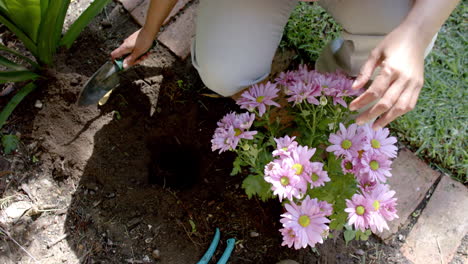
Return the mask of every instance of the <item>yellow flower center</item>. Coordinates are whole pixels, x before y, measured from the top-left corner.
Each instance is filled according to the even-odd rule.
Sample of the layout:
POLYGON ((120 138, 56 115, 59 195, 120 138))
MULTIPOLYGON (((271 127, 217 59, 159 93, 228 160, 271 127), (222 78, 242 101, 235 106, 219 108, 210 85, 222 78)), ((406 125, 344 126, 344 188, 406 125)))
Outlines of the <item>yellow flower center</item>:
POLYGON ((235 132, 235 136, 239 136, 242 132, 239 128, 235 128, 234 130, 235 132))
POLYGON ((359 215, 363 215, 365 212, 365 208, 362 206, 357 206, 356 209, 356 213, 359 215))
POLYGON ((316 173, 312 173, 311 178, 313 182, 317 181, 319 178, 319 177, 316 173))
POLYGON ((369 163, 371 169, 375 171, 379 169, 379 163, 377 161, 373 160, 369 163))
POLYGON ((345 162, 344 166, 346 170, 350 170, 354 168, 353 167, 352 162, 348 161, 346 162, 345 162))
POLYGON ((342 148, 346 150, 350 148, 351 148, 352 144, 353 143, 349 140, 346 139, 342 141, 341 146, 342 148))
POLYGON ((327 85, 322 85, 322 88, 326 89, 330 86, 327 85))
POLYGON ((376 199, 373 203, 373 208, 374 206, 375 211, 378 211, 380 207, 380 202, 377 200, 376 199))
POLYGON ((381 145, 379 141, 375 139, 372 139, 371 142, 371 146, 376 149, 378 149, 382 146, 381 145))
POLYGON ((256 98, 256 102, 261 103, 262 103, 265 97, 264 96, 260 96, 256 98))
POLYGON ((301 164, 297 163, 293 165, 292 168, 295 169, 296 173, 294 174, 299 175, 303 173, 303 166, 301 164))
POLYGON ((283 186, 287 186, 289 183, 289 178, 285 176, 284 176, 280 178, 280 182, 283 186))
POLYGON ((283 151, 287 151, 289 149, 287 147, 283 147, 282 149, 283 151))
POLYGON ((301 215, 303 216, 300 216, 298 221, 299 223, 302 227, 306 227, 310 224, 310 220, 309 216, 305 215, 301 215))

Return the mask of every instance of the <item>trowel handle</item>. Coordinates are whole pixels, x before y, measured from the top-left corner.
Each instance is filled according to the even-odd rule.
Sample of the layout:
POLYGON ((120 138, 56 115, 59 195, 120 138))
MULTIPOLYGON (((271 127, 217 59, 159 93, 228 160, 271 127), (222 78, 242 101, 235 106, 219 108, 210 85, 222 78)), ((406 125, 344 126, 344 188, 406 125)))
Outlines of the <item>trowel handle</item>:
MULTIPOLYGON (((119 71, 125 70, 124 69, 123 64, 124 60, 130 53, 123 56, 122 57, 115 60, 114 61, 114 62, 119 69, 119 71)), ((153 41, 152 46, 144 53, 138 58, 140 58, 146 54, 150 50, 156 46, 156 41, 153 41)))

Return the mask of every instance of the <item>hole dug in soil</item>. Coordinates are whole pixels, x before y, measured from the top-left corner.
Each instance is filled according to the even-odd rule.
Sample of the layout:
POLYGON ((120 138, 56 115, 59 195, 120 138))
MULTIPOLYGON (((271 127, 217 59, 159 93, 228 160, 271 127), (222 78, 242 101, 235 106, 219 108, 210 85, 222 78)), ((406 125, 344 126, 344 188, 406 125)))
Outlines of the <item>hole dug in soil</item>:
POLYGON ((182 144, 179 142, 170 142, 173 141, 179 141, 175 136, 174 139, 167 138, 163 138, 150 146, 151 156, 151 161, 148 170, 148 182, 151 184, 158 184, 164 188, 167 187, 181 190, 190 187, 198 181, 200 177, 200 156, 201 154, 198 148, 187 144, 182 144))

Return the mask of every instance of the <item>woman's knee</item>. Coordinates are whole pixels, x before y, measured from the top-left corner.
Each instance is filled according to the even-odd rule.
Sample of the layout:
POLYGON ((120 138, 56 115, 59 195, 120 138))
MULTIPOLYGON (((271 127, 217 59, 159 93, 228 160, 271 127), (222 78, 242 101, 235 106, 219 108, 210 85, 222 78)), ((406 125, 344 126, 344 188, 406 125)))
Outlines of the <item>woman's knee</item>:
POLYGON ((209 89, 223 96, 228 97, 233 95, 240 91, 244 87, 240 86, 242 81, 240 76, 236 76, 230 72, 228 68, 221 65, 209 65, 197 68, 202 81, 209 89))

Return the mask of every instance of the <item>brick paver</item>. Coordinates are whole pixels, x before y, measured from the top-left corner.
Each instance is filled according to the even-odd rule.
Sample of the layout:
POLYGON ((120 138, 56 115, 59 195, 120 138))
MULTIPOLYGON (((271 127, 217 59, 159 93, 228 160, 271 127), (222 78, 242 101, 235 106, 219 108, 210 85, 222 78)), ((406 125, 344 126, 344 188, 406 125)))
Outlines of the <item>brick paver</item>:
POLYGON ((119 0, 127 11, 129 12, 133 11, 136 7, 143 3, 144 2, 149 0, 119 0))
POLYGON ((162 32, 158 38, 158 40, 162 43, 178 56, 182 59, 185 59, 190 53, 191 42, 192 38, 195 34, 195 23, 196 11, 198 4, 194 3, 187 8, 177 19, 177 20, 167 26, 167 28, 162 32))
POLYGON ((443 176, 440 182, 418 220, 408 236, 401 250, 405 257, 417 264, 421 263, 425 264, 440 263, 449 263, 463 238, 468 233, 468 192, 466 187, 462 184, 453 180, 448 176, 443 176))
POLYGON ((439 177, 441 174, 433 170, 425 163, 418 158, 414 153, 406 149, 402 149, 392 165, 392 177, 389 178, 388 182, 390 185, 392 190, 396 190, 397 203, 398 203, 397 207, 399 218, 389 222, 389 230, 377 235, 382 239, 387 240, 392 237, 405 222, 421 202, 429 189, 439 177))

